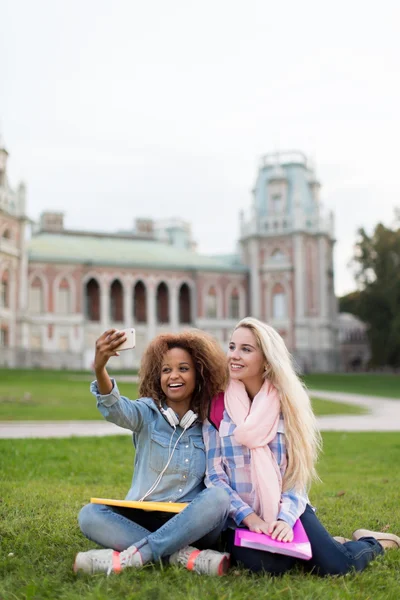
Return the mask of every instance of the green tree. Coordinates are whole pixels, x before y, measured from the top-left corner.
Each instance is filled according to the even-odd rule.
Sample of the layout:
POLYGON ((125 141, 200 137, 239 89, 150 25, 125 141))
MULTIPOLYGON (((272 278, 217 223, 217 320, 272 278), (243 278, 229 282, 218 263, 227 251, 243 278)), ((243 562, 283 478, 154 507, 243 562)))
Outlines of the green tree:
POLYGON ((362 291, 356 290, 338 299, 339 305, 339 312, 344 313, 350 313, 360 317, 360 296, 362 295, 362 291))
POLYGON ((372 355, 371 362, 375 366, 386 365, 396 367, 400 366, 400 239, 399 212, 397 212, 395 225, 391 228, 387 227, 380 223, 376 227, 370 237, 363 228, 359 230, 353 260, 358 291, 341 299, 341 306, 353 307, 351 311, 365 321, 370 326, 368 332, 372 355))

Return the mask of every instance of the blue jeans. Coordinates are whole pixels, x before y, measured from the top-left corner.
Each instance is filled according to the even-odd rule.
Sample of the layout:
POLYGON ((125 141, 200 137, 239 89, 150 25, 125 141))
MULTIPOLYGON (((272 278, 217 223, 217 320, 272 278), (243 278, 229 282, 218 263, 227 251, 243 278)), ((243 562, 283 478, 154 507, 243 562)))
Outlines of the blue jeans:
POLYGON ((285 573, 296 565, 322 576, 331 575, 343 575, 352 570, 361 571, 378 555, 383 554, 384 550, 378 541, 370 537, 365 537, 358 541, 352 541, 341 544, 335 541, 319 521, 313 509, 308 505, 300 519, 308 536, 312 549, 312 558, 308 561, 297 559, 293 557, 240 547, 234 546, 234 530, 227 530, 227 550, 231 552, 232 564, 238 563, 254 572, 264 571, 276 575, 285 573))
POLYGON ((149 512, 138 509, 123 508, 92 504, 84 505, 79 514, 79 523, 82 533, 89 539, 104 547, 120 551, 134 545, 139 549, 144 563, 161 559, 188 545, 195 543, 196 547, 203 548, 209 547, 216 543, 224 527, 229 514, 230 500, 226 491, 217 487, 205 489, 196 496, 183 511, 177 514, 157 512, 149 512))

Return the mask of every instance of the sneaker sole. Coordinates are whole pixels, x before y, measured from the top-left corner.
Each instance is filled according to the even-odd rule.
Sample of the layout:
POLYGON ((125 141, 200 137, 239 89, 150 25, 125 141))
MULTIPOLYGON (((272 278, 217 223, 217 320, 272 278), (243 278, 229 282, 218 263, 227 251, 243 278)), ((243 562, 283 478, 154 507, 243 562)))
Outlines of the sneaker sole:
POLYGON ((230 557, 229 555, 225 555, 221 561, 219 566, 218 569, 218 576, 225 576, 227 573, 229 569, 230 565, 230 557))
POLYGON ((77 559, 79 554, 80 553, 76 554, 74 562, 73 569, 74 573, 77 574, 79 570, 77 564, 77 559))
MULTIPOLYGON (((112 558, 113 564, 112 570, 108 573, 106 574, 108 575, 112 573, 120 573, 122 570, 120 561, 119 557, 120 553, 114 550, 112 558)), ((76 554, 74 563, 73 568, 74 573, 76 574, 80 571, 85 572, 83 573, 93 574, 93 572, 89 572, 82 568, 79 568, 77 564, 77 560, 80 553, 76 554)))

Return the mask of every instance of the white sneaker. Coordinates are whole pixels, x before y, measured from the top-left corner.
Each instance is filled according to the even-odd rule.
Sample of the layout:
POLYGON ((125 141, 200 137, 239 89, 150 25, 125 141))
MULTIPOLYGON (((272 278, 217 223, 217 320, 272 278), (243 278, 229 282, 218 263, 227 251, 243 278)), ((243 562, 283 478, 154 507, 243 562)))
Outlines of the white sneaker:
POLYGON ((351 541, 351 540, 342 536, 335 536, 332 538, 341 544, 343 544, 347 542, 351 541))
POLYGON ((114 572, 118 572, 127 567, 142 567, 143 565, 141 556, 134 545, 122 552, 118 552, 111 549, 106 549, 92 550, 85 552, 79 552, 76 556, 74 566, 74 572, 82 571, 86 573, 93 574, 103 572, 108 575, 114 572))
POLYGON ((181 565, 189 570, 193 570, 199 574, 203 574, 213 576, 222 576, 226 574, 229 568, 230 560, 230 555, 227 553, 222 553, 211 550, 205 550, 201 551, 193 547, 187 546, 176 552, 171 555, 169 560, 171 564, 181 565))
POLYGON ((400 549, 400 537, 396 535, 391 533, 381 532, 376 532, 364 529, 359 529, 354 531, 352 536, 354 540, 358 541, 361 537, 372 537, 379 541, 382 546, 386 549, 394 548, 395 549, 400 549))

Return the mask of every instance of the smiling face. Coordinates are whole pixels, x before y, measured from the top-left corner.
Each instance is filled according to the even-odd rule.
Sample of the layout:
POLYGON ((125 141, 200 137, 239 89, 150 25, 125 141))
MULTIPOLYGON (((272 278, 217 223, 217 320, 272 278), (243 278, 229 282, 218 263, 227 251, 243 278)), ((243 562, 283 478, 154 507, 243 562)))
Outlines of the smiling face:
POLYGON ((181 348, 175 347, 168 351, 163 358, 161 368, 161 387, 166 399, 166 405, 174 409, 181 418, 189 409, 196 384, 196 372, 192 357, 187 351, 181 348))
POLYGON ((253 332, 248 327, 240 327, 233 332, 228 351, 228 360, 229 372, 231 379, 239 380, 243 382, 247 390, 253 396, 259 390, 262 385, 266 361, 253 332))

